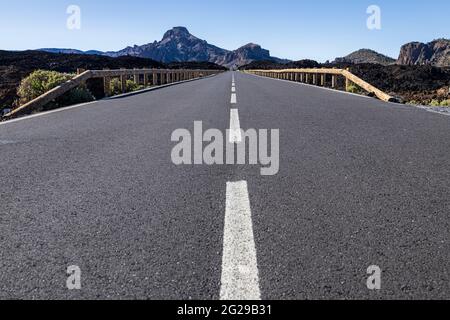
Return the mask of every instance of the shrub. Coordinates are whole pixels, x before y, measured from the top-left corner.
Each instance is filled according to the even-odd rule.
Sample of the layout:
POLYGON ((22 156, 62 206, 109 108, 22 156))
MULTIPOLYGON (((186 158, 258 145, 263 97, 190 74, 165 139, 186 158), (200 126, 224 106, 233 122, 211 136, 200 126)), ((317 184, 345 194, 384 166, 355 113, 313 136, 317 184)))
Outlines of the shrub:
POLYGON ((68 92, 59 98, 57 100, 58 106, 66 106, 73 105, 81 103, 89 102, 95 100, 95 98, 88 89, 84 86, 80 86, 78 87, 73 89, 68 92))
POLYGON ((445 107, 450 107, 450 99, 446 99, 448 100, 443 100, 440 104, 440 106, 445 107))
POLYGON ((17 93, 19 97, 19 104, 22 105, 34 99, 48 91, 69 80, 73 77, 73 75, 60 73, 53 71, 37 70, 32 73, 27 77, 22 80, 17 93))
MULTIPOLYGON (((111 91, 112 95, 122 94, 122 84, 120 79, 118 78, 112 78, 110 82, 111 91)), ((127 80, 126 83, 126 92, 131 92, 139 90, 144 89, 144 86, 140 85, 139 85, 132 80, 127 80)))
POLYGON ((111 90, 111 94, 114 95, 120 94, 122 93, 122 89, 121 80, 118 78, 113 78, 112 80, 111 78, 110 84, 111 90))
POLYGON ((131 92, 139 90, 144 89, 144 86, 138 84, 131 80, 127 80, 126 83, 126 90, 127 92, 131 92))
MULTIPOLYGON (((22 105, 38 97, 48 91, 73 78, 72 74, 61 73, 53 71, 37 70, 32 73, 27 77, 22 80, 18 90, 18 95, 19 97, 18 104, 22 105)), ((80 86, 71 90, 47 105, 44 109, 50 109, 91 101, 95 99, 93 96, 85 86, 80 86)))
POLYGON ((354 93, 356 94, 361 92, 361 89, 355 84, 351 83, 347 88, 347 92, 354 93))
POLYGON ((420 105, 420 102, 419 102, 415 100, 412 100, 407 103, 410 105, 416 105, 414 106, 420 105))
POLYGON ((437 100, 433 100, 430 102, 430 106, 431 106, 435 107, 440 106, 440 102, 437 100))

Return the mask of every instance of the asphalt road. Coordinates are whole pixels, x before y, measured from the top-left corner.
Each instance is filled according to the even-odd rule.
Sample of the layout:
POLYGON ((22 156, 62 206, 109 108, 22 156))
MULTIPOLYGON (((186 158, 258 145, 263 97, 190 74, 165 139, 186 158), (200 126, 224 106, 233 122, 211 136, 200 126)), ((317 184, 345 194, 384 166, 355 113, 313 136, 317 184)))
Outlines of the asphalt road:
POLYGON ((100 101, 93 104, 0 125, 0 299, 217 299, 227 297, 277 299, 450 299, 450 117, 406 106, 384 103, 376 100, 294 83, 235 73, 236 101, 230 100, 232 72, 129 97, 100 101), (230 108, 237 109, 241 129, 280 129, 280 170, 276 176, 261 176, 259 165, 174 165, 171 159, 173 131, 182 128, 193 131, 195 121, 202 121, 204 129, 215 128, 224 132, 230 128, 230 108), (81 268, 81 290, 68 290, 66 269, 73 264, 81 268), (381 268, 381 290, 369 290, 366 284, 368 267, 373 265, 381 268))

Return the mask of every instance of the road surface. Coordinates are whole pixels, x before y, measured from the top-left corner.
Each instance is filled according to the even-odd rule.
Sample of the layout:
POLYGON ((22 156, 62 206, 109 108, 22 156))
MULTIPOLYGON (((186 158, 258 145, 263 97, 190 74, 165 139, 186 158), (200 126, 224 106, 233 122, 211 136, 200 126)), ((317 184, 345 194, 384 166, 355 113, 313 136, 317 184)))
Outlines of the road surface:
POLYGON ((406 106, 384 103, 377 100, 295 83, 230 72, 133 96, 108 100, 0 125, 0 299, 224 299, 228 298, 279 299, 450 299, 450 117, 406 106), (230 128, 230 109, 234 109, 241 129, 280 129, 280 166, 277 176, 261 176, 259 165, 174 165, 171 159, 172 133, 178 129, 194 130, 194 121, 202 121, 204 129, 214 128, 224 131, 230 128), (81 270, 81 290, 67 290, 68 267, 73 265, 81 270), (367 283, 369 265, 381 268, 381 290, 368 290, 367 283), (232 76, 236 85, 232 91, 232 76))

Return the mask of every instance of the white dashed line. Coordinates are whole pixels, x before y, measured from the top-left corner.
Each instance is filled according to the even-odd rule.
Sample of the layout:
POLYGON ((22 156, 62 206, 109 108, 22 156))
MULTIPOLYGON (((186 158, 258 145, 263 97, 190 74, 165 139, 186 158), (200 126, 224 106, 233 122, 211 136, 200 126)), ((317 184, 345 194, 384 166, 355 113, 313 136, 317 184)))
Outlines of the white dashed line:
POLYGON ((236 104, 237 102, 237 97, 236 93, 232 93, 231 96, 231 104, 236 104))
MULTIPOLYGON (((243 181, 240 182, 227 182, 226 201, 225 226, 224 233, 221 289, 220 296, 221 300, 261 300, 257 265, 257 261, 250 205, 247 182, 243 181)), ((230 120, 229 143, 242 143, 242 136, 238 109, 230 109, 230 120)), ((231 104, 237 104, 236 88, 233 73, 231 101, 231 104)))
POLYGON ((257 260, 253 230, 251 212, 247 182, 241 181, 239 182, 228 182, 226 193, 226 207, 223 251, 222 272, 220 300, 261 300, 258 275, 257 260))
POLYGON ((231 109, 230 112, 230 123, 229 142, 232 143, 238 143, 242 142, 241 128, 240 125, 239 114, 237 109, 231 109))

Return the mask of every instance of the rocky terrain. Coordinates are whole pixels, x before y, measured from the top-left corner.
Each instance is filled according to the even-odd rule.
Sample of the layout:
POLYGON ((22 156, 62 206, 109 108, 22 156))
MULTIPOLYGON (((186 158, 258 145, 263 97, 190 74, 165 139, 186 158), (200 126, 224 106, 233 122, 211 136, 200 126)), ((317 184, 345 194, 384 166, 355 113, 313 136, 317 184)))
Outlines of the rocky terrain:
POLYGON ((421 66, 391 64, 386 66, 378 63, 363 63, 359 64, 349 63, 337 63, 321 64, 315 61, 309 60, 300 60, 302 61, 292 62, 285 64, 277 63, 273 61, 256 61, 240 68, 240 70, 255 69, 278 69, 301 68, 349 68, 351 72, 387 93, 400 98, 405 102, 414 102, 420 104, 429 104, 434 100, 441 101, 450 98, 449 94, 450 82, 450 68, 434 67, 429 65, 421 66))
POLYGON ((176 62, 166 63, 164 64, 167 69, 194 69, 213 70, 228 70, 227 68, 211 62, 204 62, 190 61, 188 62, 176 62))
POLYGON ((175 27, 165 33, 161 41, 156 41, 148 44, 131 46, 116 52, 102 52, 93 50, 85 52, 73 49, 39 49, 47 52, 56 53, 69 53, 86 54, 93 53, 112 57, 129 56, 148 58, 165 63, 189 61, 207 61, 228 67, 241 66, 256 60, 273 60, 279 62, 286 62, 288 61, 269 56, 270 52, 255 44, 248 44, 236 50, 232 51, 220 48, 200 39, 189 33, 188 29, 184 27, 175 27))
POLYGON ((428 43, 412 42, 404 45, 401 49, 399 57, 397 63, 401 65, 430 65, 440 67, 450 67, 450 40, 446 39, 439 39, 428 43))
POLYGON ((354 64, 365 63, 371 63, 384 65, 388 65, 396 63, 396 60, 372 50, 368 49, 361 49, 346 56, 341 58, 336 58, 335 63, 350 63, 354 64))
POLYGON ((185 62, 167 65, 150 59, 128 56, 124 56, 115 58, 98 55, 74 54, 63 54, 35 51, 24 51, 20 52, 0 51, 0 115, 3 108, 8 108, 12 106, 17 97, 16 92, 21 80, 27 76, 32 72, 39 69, 71 73, 75 72, 77 68, 90 69, 102 69, 106 68, 110 69, 131 68, 171 68, 178 69, 182 68, 199 69, 226 69, 213 63, 205 62, 185 62))
POLYGON ((262 61, 254 61, 250 63, 239 68, 241 70, 246 70, 259 69, 263 70, 278 69, 284 69, 305 68, 319 68, 323 65, 313 60, 305 60, 293 61, 286 63, 279 63, 275 61, 271 60, 264 60, 262 61))
POLYGON ((400 97, 405 102, 412 102, 426 105, 431 104, 433 100, 437 100, 441 101, 450 98, 449 94, 450 82, 450 68, 446 68, 434 67, 429 65, 419 66, 393 65, 385 66, 374 64, 355 64, 341 67, 349 67, 350 71, 368 82, 391 95, 400 97))

